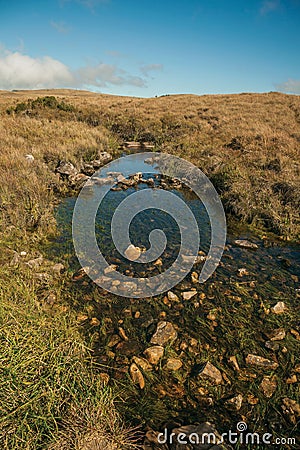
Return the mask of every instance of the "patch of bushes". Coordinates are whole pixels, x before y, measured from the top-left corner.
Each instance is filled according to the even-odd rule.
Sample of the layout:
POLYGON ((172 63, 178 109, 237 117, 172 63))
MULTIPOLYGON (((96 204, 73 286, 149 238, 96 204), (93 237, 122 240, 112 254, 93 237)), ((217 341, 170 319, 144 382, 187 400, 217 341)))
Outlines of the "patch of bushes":
POLYGON ((59 101, 55 96, 46 96, 44 97, 39 97, 33 100, 29 99, 25 102, 20 102, 14 107, 9 107, 6 111, 9 115, 13 113, 18 114, 22 113, 29 114, 40 110, 47 109, 62 111, 67 112, 74 112, 75 108, 74 106, 64 102, 63 100, 59 101))

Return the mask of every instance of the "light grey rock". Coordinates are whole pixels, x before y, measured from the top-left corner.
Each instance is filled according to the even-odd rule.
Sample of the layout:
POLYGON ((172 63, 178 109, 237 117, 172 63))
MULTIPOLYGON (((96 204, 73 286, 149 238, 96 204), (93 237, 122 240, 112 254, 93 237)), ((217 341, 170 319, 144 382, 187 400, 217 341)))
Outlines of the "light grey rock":
POLYGON ((60 175, 68 177, 72 175, 76 175, 78 172, 77 170, 71 162, 65 161, 61 161, 56 169, 56 173, 57 171, 60 175))
POLYGON ((234 244, 242 248, 249 249, 257 249, 258 247, 258 245, 247 240, 239 240, 239 239, 234 241, 234 244))

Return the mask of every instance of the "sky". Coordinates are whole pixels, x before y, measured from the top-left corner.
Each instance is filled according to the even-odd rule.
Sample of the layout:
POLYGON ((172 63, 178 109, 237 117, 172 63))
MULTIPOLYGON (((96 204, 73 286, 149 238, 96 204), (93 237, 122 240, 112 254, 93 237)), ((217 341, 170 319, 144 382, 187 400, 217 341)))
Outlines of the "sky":
POLYGON ((289 93, 300 94, 300 0, 170 0, 25 0, 0 0, 0 89, 6 90, 21 89, 63 88, 85 89, 110 94, 149 97, 178 93, 209 94, 279 91, 289 93))

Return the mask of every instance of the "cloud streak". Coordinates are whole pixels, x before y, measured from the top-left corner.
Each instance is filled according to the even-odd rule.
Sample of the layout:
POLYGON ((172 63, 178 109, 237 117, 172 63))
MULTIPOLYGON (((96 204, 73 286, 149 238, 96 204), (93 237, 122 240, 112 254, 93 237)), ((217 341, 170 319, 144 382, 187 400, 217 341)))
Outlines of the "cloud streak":
POLYGON ((66 25, 64 22, 59 22, 51 21, 50 24, 55 30, 62 34, 67 34, 70 30, 66 25))
POLYGON ((276 88, 281 92, 300 95, 300 80, 290 79, 289 80, 280 84, 276 85, 276 88))
POLYGON ((101 63, 94 65, 86 65, 76 70, 72 70, 61 62, 48 56, 40 58, 36 58, 17 52, 11 52, 3 49, 0 53, 0 89, 8 90, 17 89, 30 89, 53 88, 63 87, 76 88, 90 88, 95 87, 102 88, 112 86, 118 86, 129 85, 137 87, 146 87, 145 79, 139 76, 135 76, 120 68, 115 65, 101 63))
POLYGON ((260 15, 264 16, 279 9, 280 5, 280 0, 265 0, 262 4, 260 10, 260 15))
POLYGON ((145 65, 140 68, 141 72, 146 76, 148 76, 150 72, 157 71, 161 71, 163 69, 163 65, 161 64, 147 64, 149 65, 145 65))

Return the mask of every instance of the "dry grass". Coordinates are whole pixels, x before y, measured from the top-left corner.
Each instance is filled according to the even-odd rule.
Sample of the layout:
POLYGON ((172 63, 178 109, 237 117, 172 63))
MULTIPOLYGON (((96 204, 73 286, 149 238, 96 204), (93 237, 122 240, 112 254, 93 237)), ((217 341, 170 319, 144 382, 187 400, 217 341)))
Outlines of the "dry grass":
POLYGON ((300 162, 300 97, 276 93, 203 96, 177 95, 146 99, 103 95, 82 91, 55 90, 8 93, 4 91, 0 96, 2 111, 2 135, 1 152, 4 158, 22 158, 25 153, 31 153, 40 161, 48 161, 66 158, 74 162, 103 149, 116 151, 119 142, 126 140, 152 141, 157 149, 184 157, 200 167, 212 180, 222 197, 227 213, 258 227, 264 227, 286 237, 298 239, 300 234, 299 212, 300 202, 300 162), (5 110, 20 103, 52 93, 58 100, 74 107, 73 111, 64 111, 46 108, 28 109, 17 114, 7 115, 5 110))
POLYGON ((64 303, 66 295, 65 280, 53 281, 41 287, 27 268, 8 265, 15 252, 26 251, 28 258, 34 257, 44 241, 56 232, 53 209, 58 194, 63 194, 64 188, 53 171, 59 160, 66 159, 79 166, 82 162, 94 158, 103 149, 118 155, 118 145, 125 140, 141 140, 154 142, 156 148, 188 159, 208 174, 221 194, 227 213, 260 227, 266 227, 286 237, 299 239, 300 231, 299 216, 300 196, 299 169, 300 123, 300 97, 274 93, 208 96, 167 96, 159 98, 145 99, 99 95, 87 92, 63 91, 0 92, 0 255, 1 259, 0 310, 2 349, 0 388, 1 405, 0 441, 3 449, 29 449, 48 448, 75 449, 97 448, 96 442, 104 433, 107 450, 118 448, 134 448, 113 406, 113 395, 102 387, 89 363, 88 351, 79 332, 75 312, 69 307, 70 299, 64 303), (58 100, 74 107, 62 109, 42 106, 33 109, 27 99, 55 95, 58 100), (58 300, 57 309, 49 311, 40 302, 50 292, 54 292, 58 300), (35 159, 33 163, 27 163, 25 154, 32 154, 35 159), (26 106, 18 112, 12 111, 21 102, 26 106))

